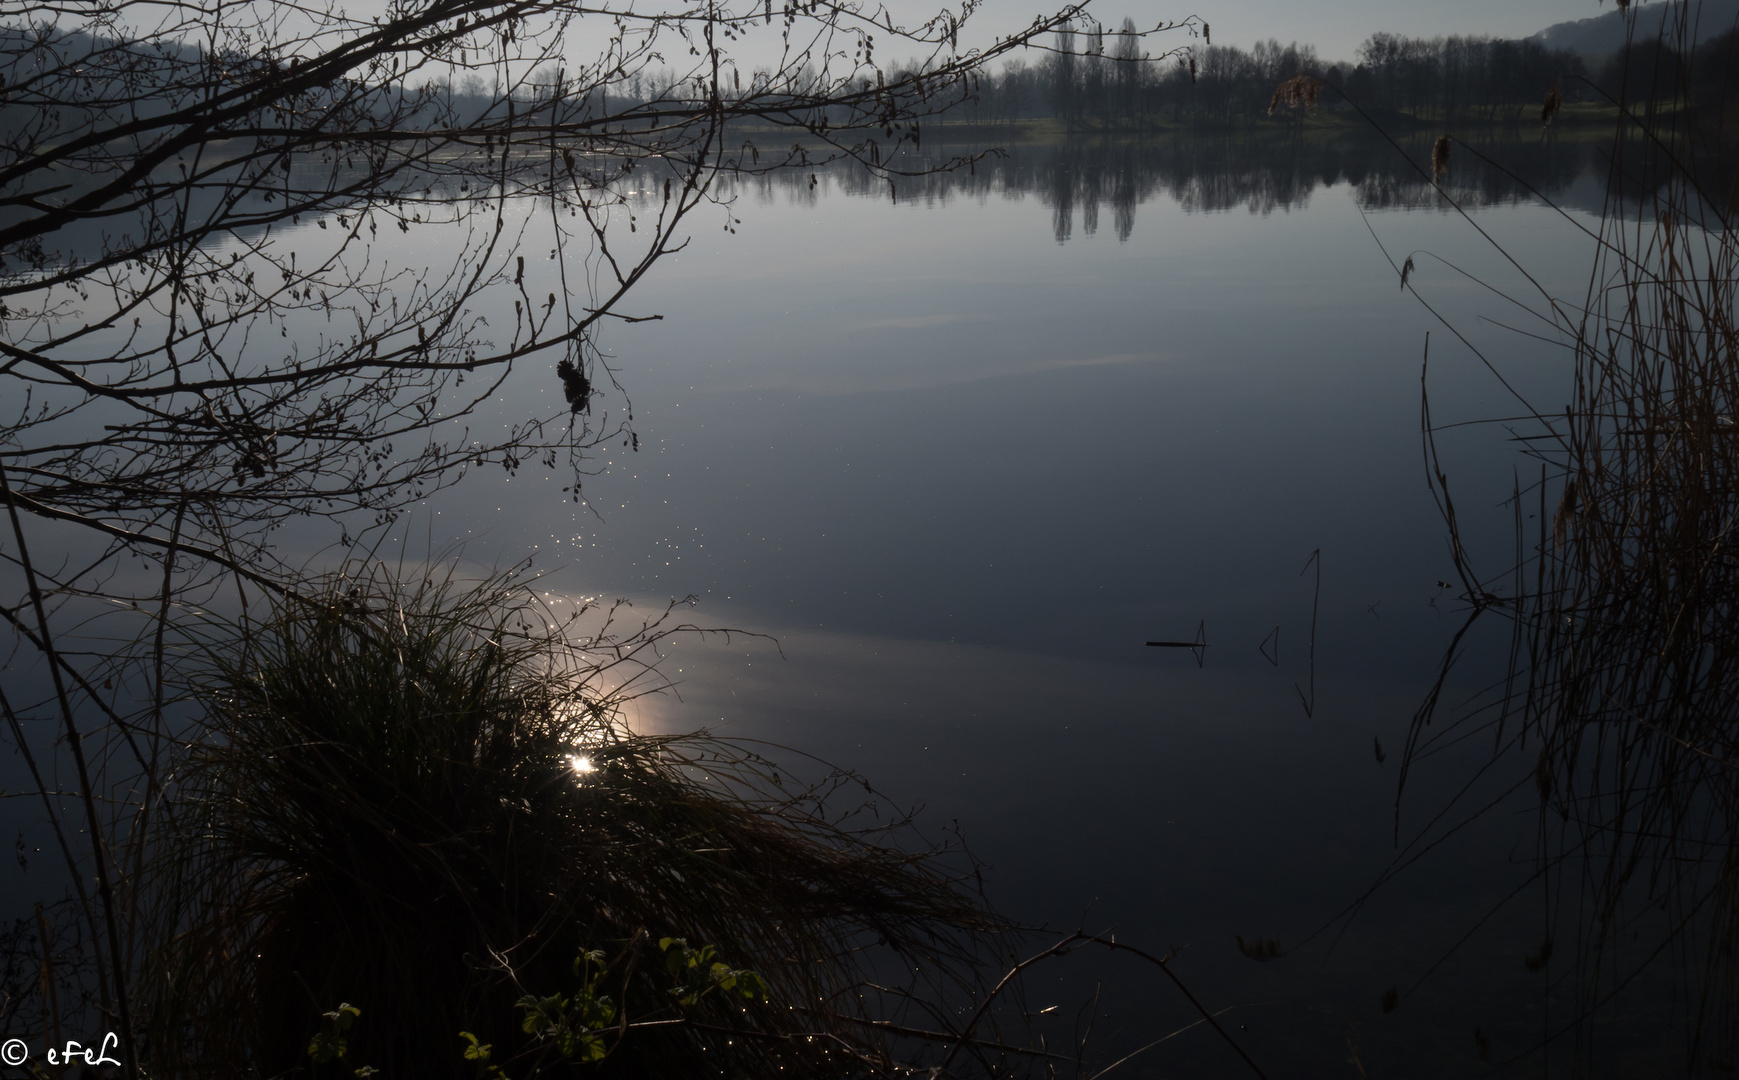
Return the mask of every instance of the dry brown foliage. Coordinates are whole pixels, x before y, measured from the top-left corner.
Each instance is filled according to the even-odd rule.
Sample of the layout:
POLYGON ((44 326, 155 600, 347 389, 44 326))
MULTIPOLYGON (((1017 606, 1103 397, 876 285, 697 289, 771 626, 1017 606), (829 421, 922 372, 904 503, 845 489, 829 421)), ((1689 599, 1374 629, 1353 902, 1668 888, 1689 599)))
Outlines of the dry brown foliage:
POLYGON ((1317 77, 1303 72, 1280 83, 1273 92, 1267 111, 1271 116, 1283 105, 1289 108, 1311 111, 1319 106, 1324 81, 1317 77))
POLYGON ((1448 135, 1442 135, 1433 143, 1431 154, 1431 168, 1434 178, 1440 181, 1447 175, 1450 150, 1450 139, 1448 135))

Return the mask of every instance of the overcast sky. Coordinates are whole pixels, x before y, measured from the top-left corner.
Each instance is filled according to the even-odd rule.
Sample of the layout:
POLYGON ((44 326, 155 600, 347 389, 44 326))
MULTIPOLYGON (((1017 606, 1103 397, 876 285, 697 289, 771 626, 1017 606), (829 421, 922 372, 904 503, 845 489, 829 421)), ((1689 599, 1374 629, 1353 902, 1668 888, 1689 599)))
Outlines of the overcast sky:
MULTIPOLYGON (((1614 9, 1612 0, 1314 0, 1091 0, 1088 12, 1112 29, 1128 16, 1144 28, 1194 15, 1209 22, 1213 43, 1247 47, 1264 39, 1315 45, 1324 61, 1352 60, 1360 43, 1375 32, 1384 31, 1416 37, 1455 34, 1522 38, 1556 23, 1594 17, 1614 9)), ((1068 0, 986 0, 960 39, 961 48, 988 46, 992 40, 1027 28, 1036 16, 1059 10, 1068 0)), ((777 25, 764 31, 757 21, 743 40, 727 46, 746 69, 773 61, 778 55, 777 25)), ((860 0, 868 11, 884 4, 898 22, 914 27, 944 7, 958 11, 960 0, 860 0)), ((569 40, 567 53, 570 63, 595 55, 600 41, 611 29, 607 19, 582 20, 569 40)), ((878 43, 877 60, 884 64, 906 61, 917 52, 885 38, 878 43)), ((387 0, 338 0, 351 15, 362 18, 384 10, 387 0)), ((1148 38, 1147 51, 1154 53, 1191 43, 1188 36, 1180 34, 1148 38)), ((760 11, 762 0, 732 0, 731 9, 760 11)))
MULTIPOLYGON (((1423 37, 1444 34, 1478 34, 1522 38, 1554 23, 1592 17, 1613 10, 1613 0, 1435 0, 1200 0, 1193 6, 1177 0, 1092 0, 1089 11, 1108 26, 1118 26, 1126 15, 1144 26, 1193 14, 1209 21, 1214 42, 1245 47, 1268 38, 1314 44, 1325 60, 1352 59, 1358 44, 1376 30, 1423 37)), ((976 37, 1007 34, 1027 25, 1043 6, 1034 0, 985 0, 976 37)))

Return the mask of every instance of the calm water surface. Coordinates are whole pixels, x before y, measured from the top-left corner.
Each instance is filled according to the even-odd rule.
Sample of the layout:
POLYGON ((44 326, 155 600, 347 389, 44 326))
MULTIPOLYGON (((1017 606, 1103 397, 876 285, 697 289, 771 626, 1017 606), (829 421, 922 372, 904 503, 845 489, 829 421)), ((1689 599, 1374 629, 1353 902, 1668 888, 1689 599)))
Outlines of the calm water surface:
MULTIPOLYGON (((1540 1071, 1533 1045, 1556 1026, 1548 980, 1521 963, 1539 943, 1544 908, 1529 884, 1536 805, 1525 797, 1473 814, 1527 774, 1512 762, 1480 775, 1489 747, 1455 745, 1417 768, 1397 809, 1397 760, 1407 727, 1464 615, 1420 448, 1421 369, 1429 333, 1432 417, 1440 424, 1513 416, 1519 407, 1474 354, 1399 285, 1395 264, 1413 255, 1421 291, 1522 392, 1561 402, 1568 355, 1506 327, 1539 328, 1485 285, 1524 296, 1525 282, 1465 219, 1440 205, 1385 147, 1177 142, 1018 148, 1005 160, 899 192, 843 169, 739 184, 729 211, 698 219, 692 244, 658 271, 633 306, 665 319, 612 331, 606 342, 632 406, 639 451, 616 446, 584 489, 590 506, 562 502, 563 476, 476 477, 426 506, 412 531, 464 542, 469 559, 506 563, 533 546, 553 592, 629 597, 649 606, 692 594, 694 621, 777 636, 678 642, 667 664, 677 691, 640 702, 637 722, 652 729, 711 729, 798 748, 859 771, 935 830, 957 821, 1000 908, 1034 926, 1106 929, 1158 951, 1181 949, 1177 967, 1275 1076, 1458 1076, 1522 1054, 1498 1071, 1540 1071), (1288 955, 1261 965, 1239 954, 1236 937, 1274 939, 1288 955), (1351 909, 1422 836, 1438 845, 1351 909), (1204 660, 1144 641, 1191 638, 1205 625, 1204 660)), ((1465 164, 1450 179, 1476 221, 1559 295, 1581 296, 1591 247, 1573 225, 1599 204, 1589 148, 1524 141, 1492 150, 1570 207, 1567 218, 1465 164)), ((1174 990, 1138 969, 1098 960, 1041 978, 1033 1004, 1078 1010, 1101 978, 1099 1053, 1142 1045, 1194 1019, 1174 990)), ((1515 554, 1506 499, 1524 462, 1500 424, 1447 430, 1440 441, 1470 543, 1495 573, 1515 554)), ((1231 1076, 1237 1063, 1201 1028, 1146 1052, 1118 1074, 1231 1076)), ((1614 1052, 1651 1062, 1668 1029, 1642 992, 1614 1052)), ((505 414, 560 402, 556 377, 527 370, 510 385, 505 414)), ((1472 691, 1502 640, 1475 634, 1453 694, 1472 691)))

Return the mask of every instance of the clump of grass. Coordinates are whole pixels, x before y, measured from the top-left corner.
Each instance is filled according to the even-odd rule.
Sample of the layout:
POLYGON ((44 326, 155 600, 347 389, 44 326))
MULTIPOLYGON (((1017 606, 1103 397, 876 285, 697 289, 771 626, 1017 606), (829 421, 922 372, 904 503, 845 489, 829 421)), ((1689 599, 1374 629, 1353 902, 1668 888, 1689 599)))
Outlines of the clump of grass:
POLYGON ((265 621, 204 635, 203 672, 190 689, 205 715, 186 747, 147 870, 157 920, 142 982, 150 1004, 147 1042, 158 1073, 275 1074, 304 1066, 322 1013, 345 1001, 359 1007, 343 1061, 400 1076, 459 1075, 463 1049, 485 1043, 509 1074, 562 1056, 516 1001, 575 991, 575 958, 592 949, 593 990, 611 997, 609 1029, 596 1033, 604 1072, 627 1076, 871 1075, 895 1070, 897 1054, 881 1035, 930 994, 974 986, 983 944, 1004 927, 965 886, 963 874, 899 823, 861 830, 828 806, 854 778, 835 773, 818 786, 799 784, 771 760, 706 734, 673 737, 632 734, 619 714, 636 681, 617 678, 668 630, 658 622, 574 640, 530 593, 503 581, 402 585, 378 576, 324 581, 312 600, 281 603, 265 621), (703 946, 765 993, 695 994, 674 986, 658 943, 668 937, 703 946), (900 972, 897 990, 878 988, 877 968, 900 972))

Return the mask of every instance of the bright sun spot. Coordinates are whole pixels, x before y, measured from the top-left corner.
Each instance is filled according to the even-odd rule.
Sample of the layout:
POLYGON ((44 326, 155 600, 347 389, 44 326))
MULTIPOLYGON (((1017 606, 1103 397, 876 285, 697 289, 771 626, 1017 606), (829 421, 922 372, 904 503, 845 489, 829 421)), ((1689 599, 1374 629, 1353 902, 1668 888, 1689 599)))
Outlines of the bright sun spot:
POLYGON ((590 773, 594 768, 589 756, 577 755, 568 755, 567 759, 574 771, 579 774, 590 773))

